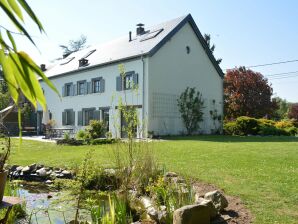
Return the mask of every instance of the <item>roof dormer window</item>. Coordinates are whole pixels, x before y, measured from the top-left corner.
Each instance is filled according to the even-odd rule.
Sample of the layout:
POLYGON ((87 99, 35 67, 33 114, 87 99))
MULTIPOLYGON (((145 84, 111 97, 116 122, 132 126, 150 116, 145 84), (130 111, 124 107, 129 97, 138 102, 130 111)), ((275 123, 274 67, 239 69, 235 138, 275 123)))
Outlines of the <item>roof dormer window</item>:
POLYGON ((79 61, 79 67, 83 67, 89 65, 88 60, 85 58, 81 58, 79 61))

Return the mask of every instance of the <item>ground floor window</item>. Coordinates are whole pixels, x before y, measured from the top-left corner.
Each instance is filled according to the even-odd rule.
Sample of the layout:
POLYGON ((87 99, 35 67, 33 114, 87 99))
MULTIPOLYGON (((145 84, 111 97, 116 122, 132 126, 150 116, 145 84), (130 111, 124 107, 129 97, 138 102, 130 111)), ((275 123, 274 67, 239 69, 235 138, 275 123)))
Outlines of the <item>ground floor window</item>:
POLYGON ((75 112, 71 109, 65 109, 62 113, 62 125, 75 125, 75 112))
POLYGON ((105 123, 107 129, 106 130, 108 133, 109 131, 109 109, 103 109, 102 112, 102 116, 101 120, 105 123))
POLYGON ((94 112, 95 114, 95 109, 91 108, 93 109, 84 109, 83 112, 83 123, 85 126, 89 125, 90 121, 95 119, 94 112))

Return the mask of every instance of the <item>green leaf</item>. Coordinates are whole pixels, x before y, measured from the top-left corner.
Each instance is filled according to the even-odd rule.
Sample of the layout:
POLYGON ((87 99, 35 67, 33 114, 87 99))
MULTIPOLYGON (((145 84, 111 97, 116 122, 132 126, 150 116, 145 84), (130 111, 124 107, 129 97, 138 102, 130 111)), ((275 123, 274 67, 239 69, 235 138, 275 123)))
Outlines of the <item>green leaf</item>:
POLYGON ((41 23, 31 8, 27 3, 25 0, 18 0, 18 1, 23 8, 31 18, 37 25, 41 33, 43 31, 44 33, 44 29, 41 23))
POLYGON ((18 91, 18 85, 13 74, 13 72, 9 62, 7 59, 7 57, 4 52, 5 51, 1 49, 0 52, 0 60, 2 67, 4 75, 4 78, 8 85, 9 91, 14 102, 17 103, 18 101, 19 94, 18 91))
POLYGON ((9 31, 6 31, 8 37, 10 41, 13 46, 14 51, 16 52, 17 50, 17 48, 14 40, 13 37, 9 31))
POLYGON ((26 30, 20 23, 14 15, 10 8, 4 0, 1 0, 0 3, 0 8, 4 9, 3 10, 11 20, 16 27, 22 32, 23 32, 25 36, 29 39, 34 46, 36 46, 33 40, 26 30))
POLYGON ((11 60, 11 66, 13 70, 14 74, 14 76, 22 92, 28 100, 32 103, 35 108, 37 107, 36 98, 33 87, 28 76, 25 75, 23 68, 17 54, 12 52, 9 53, 9 57, 11 60))
POLYGON ((26 61, 31 68, 37 75, 41 77, 44 82, 54 91, 61 97, 59 92, 53 84, 45 75, 41 70, 30 57, 29 55, 22 51, 21 51, 17 53, 19 54, 19 56, 26 61))
POLYGON ((32 71, 29 65, 28 67, 28 64, 24 59, 20 57, 20 61, 22 64, 25 74, 29 79, 29 81, 32 86, 32 90, 34 91, 34 95, 36 98, 35 97, 36 102, 40 103, 40 104, 45 111, 46 107, 46 100, 43 93, 42 89, 38 80, 33 70, 32 71))
POLYGON ((22 12, 17 3, 15 0, 8 0, 8 2, 10 6, 18 17, 23 21, 24 21, 23 17, 22 12))

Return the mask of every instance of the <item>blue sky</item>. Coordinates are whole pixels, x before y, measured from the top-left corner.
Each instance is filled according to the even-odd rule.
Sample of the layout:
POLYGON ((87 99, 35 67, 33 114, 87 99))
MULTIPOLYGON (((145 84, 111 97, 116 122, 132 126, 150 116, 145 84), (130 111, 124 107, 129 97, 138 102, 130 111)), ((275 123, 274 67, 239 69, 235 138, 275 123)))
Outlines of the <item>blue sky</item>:
MULTIPOLYGON (((32 56, 40 64, 61 56, 62 52, 59 48, 59 44, 65 44, 71 39, 76 39, 82 34, 88 36, 88 45, 97 44, 124 35, 128 35, 129 30, 135 31, 135 24, 141 22, 148 26, 191 13, 201 32, 211 34, 212 40, 216 44, 215 56, 223 59, 221 65, 222 69, 230 68, 243 65, 247 66, 298 59, 298 2, 294 0, 283 1, 275 0, 253 0, 237 0, 211 0, 207 1, 193 0, 188 1, 152 0, 148 1, 138 0, 116 1, 90 0, 86 1, 78 0, 68 0, 34 1, 29 2, 45 27, 47 35, 39 35, 37 28, 28 22, 26 27, 31 31, 38 46, 39 52, 27 42, 22 41, 18 37, 19 48, 29 51, 32 56)), ((254 68, 254 70, 259 71, 270 79, 275 93, 279 96, 293 102, 298 102, 298 72, 294 74, 292 78, 272 79, 271 74, 298 71, 298 62, 254 68)))

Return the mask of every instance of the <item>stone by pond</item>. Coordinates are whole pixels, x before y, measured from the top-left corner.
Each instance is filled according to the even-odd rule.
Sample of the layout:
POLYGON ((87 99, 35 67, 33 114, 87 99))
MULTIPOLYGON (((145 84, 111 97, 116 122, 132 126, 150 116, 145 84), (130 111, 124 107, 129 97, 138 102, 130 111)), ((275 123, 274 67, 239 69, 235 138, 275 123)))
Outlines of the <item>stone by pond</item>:
POLYGON ((71 172, 71 171, 65 169, 49 167, 43 165, 37 164, 31 164, 31 165, 23 167, 23 166, 14 165, 6 168, 10 169, 9 170, 9 175, 11 180, 19 179, 27 181, 37 181, 44 182, 49 180, 51 181, 57 178, 66 179, 71 179, 75 176, 71 172))

